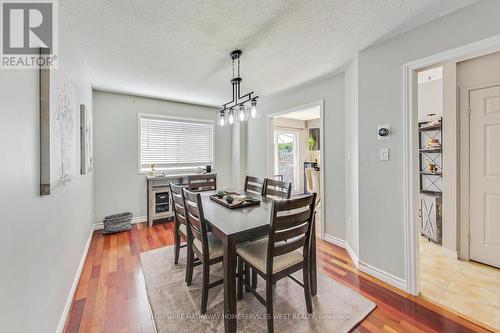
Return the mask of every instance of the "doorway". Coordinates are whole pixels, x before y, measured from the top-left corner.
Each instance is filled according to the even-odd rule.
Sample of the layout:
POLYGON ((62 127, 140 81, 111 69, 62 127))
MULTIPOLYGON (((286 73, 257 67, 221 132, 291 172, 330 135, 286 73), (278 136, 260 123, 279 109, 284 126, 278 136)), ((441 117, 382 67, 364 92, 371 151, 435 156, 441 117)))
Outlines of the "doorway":
POLYGON ((298 175, 299 165, 298 167, 299 159, 299 151, 300 147, 299 143, 300 131, 298 130, 275 127, 274 134, 274 176, 278 177, 284 181, 291 182, 292 184, 292 194, 299 194, 299 179, 298 175))
POLYGON ((494 330, 500 329, 500 300, 497 296, 500 292, 500 272, 497 261, 500 256, 500 217, 499 203, 494 200, 500 197, 500 143, 500 74, 500 56, 498 42, 479 42, 476 49, 468 46, 405 65, 405 78, 406 144, 407 150, 406 171, 407 253, 407 275, 408 291, 459 313, 466 318, 494 330), (448 97, 442 96, 442 116, 433 111, 422 121, 419 114, 421 104, 420 74, 428 78, 427 72, 441 66, 454 68, 450 75, 443 71, 443 92, 446 80, 451 83, 448 97), (425 184, 426 179, 430 185, 441 185, 440 194, 429 203, 422 200, 422 192, 430 189, 425 184), (421 142, 421 125, 427 130, 443 129, 444 136, 431 136, 421 142), (422 154, 439 153, 448 153, 448 157, 440 160, 432 157, 422 158, 422 154), (483 248, 473 255, 474 239, 483 248), (422 177, 422 173, 429 174, 433 181, 422 177), (429 229, 422 230, 424 222, 429 229), (480 66, 486 67, 481 74, 480 66), (478 187, 473 194, 474 186, 478 187))
POLYGON ((281 179, 292 183, 292 196, 298 196, 307 193, 316 193, 317 197, 316 208, 316 235, 323 240, 324 220, 324 211, 322 200, 324 196, 323 175, 324 166, 322 162, 324 149, 323 144, 323 100, 268 115, 267 127, 268 139, 268 178, 281 179))

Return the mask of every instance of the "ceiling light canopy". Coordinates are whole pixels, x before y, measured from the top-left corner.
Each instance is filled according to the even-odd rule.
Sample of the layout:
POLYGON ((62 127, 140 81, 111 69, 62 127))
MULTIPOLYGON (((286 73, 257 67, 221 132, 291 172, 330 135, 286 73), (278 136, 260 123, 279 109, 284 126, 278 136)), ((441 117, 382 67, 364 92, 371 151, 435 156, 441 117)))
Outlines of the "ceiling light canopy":
POLYGON ((232 101, 223 104, 223 109, 219 111, 219 125, 224 127, 226 123, 232 125, 236 119, 237 121, 243 122, 251 118, 255 118, 258 116, 257 109, 257 102, 258 96, 254 96, 254 91, 241 96, 240 86, 242 79, 240 76, 240 57, 243 51, 239 50, 235 50, 230 53, 230 58, 232 59, 233 77, 230 81, 232 85, 232 101), (235 77, 235 62, 237 69, 237 73, 235 77))

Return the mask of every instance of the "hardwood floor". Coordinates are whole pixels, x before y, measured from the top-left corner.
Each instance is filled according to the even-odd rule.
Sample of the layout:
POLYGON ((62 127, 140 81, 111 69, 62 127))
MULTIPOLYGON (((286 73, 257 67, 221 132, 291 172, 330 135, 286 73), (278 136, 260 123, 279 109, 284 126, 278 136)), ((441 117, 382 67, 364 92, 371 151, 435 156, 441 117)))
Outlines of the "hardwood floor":
MULTIPOLYGON (((150 317, 145 285, 139 260, 139 253, 160 247, 173 244, 173 223, 155 225, 150 228, 143 224, 134 225, 132 231, 106 236, 99 231, 95 232, 66 324, 65 332, 155 332, 150 317)), ((488 332, 489 331, 419 297, 414 297, 396 289, 357 270, 344 249, 318 240, 318 263, 320 272, 356 290, 377 304, 377 308, 355 328, 355 332, 488 332)))

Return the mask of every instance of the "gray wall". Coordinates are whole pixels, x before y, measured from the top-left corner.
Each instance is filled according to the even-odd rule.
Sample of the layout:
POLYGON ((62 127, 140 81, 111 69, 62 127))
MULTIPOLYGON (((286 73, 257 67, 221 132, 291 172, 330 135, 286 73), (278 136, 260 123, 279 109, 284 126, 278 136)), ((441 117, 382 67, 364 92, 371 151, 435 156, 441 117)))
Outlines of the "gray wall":
MULTIPOLYGON (((215 109, 202 106, 141 97, 98 91, 94 91, 94 119, 95 201, 95 216, 96 222, 101 222, 104 216, 118 212, 131 211, 135 217, 147 216, 146 191, 146 174, 138 174, 138 113, 147 113, 198 119, 209 119, 216 120, 216 114, 215 109)), ((231 127, 227 126, 222 128, 217 126, 215 133, 215 147, 216 171, 218 175, 218 187, 226 187, 231 185, 231 127)))
POLYGON ((325 233, 341 239, 345 238, 345 193, 344 170, 344 76, 342 74, 316 82, 306 86, 302 86, 279 94, 260 99, 258 106, 261 117, 248 122, 247 173, 256 176, 267 176, 267 160, 266 123, 267 115, 297 107, 319 100, 324 99, 324 142, 321 147, 324 151, 324 161, 321 161, 321 167, 325 170, 324 175, 325 187, 324 191, 325 197, 322 202, 325 207, 325 233))
POLYGON ((346 193, 345 197, 346 211, 346 234, 345 239, 346 243, 352 250, 357 257, 359 255, 359 170, 358 117, 358 59, 356 56, 351 63, 346 67, 345 76, 345 149, 346 153, 345 166, 345 185, 346 193))
POLYGON ((359 153, 360 233, 360 260, 379 269, 404 279, 405 275, 405 245, 403 199, 404 195, 403 172, 402 101, 402 64, 489 37, 500 34, 500 21, 498 17, 500 10, 500 1, 483 0, 400 36, 359 52, 359 153), (391 123, 392 137, 386 141, 377 141, 376 132, 377 124, 391 123), (390 147, 391 161, 379 161, 379 151, 380 147, 390 147))
MULTIPOLYGON (((76 161, 76 173, 70 183, 48 196, 39 196, 39 91, 37 70, 0 70, 0 158, 0 206, 2 230, 0 236, 0 326, 1 332, 56 332, 92 227, 93 205, 93 174, 79 175, 79 155, 76 161)), ((71 46, 71 37, 67 33, 64 15, 60 15, 59 60, 59 70, 65 71, 76 87, 77 103, 85 103, 92 110, 92 91, 77 51, 71 46)), ((75 138, 79 139, 78 128, 75 128, 75 138)))

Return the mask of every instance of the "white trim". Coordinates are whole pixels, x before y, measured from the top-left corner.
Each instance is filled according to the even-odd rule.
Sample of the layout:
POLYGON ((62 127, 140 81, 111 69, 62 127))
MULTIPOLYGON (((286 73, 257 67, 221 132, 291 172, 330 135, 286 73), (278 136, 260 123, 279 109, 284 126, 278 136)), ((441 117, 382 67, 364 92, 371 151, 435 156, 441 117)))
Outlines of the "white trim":
POLYGON ((354 264, 356 268, 359 268, 359 258, 356 254, 354 250, 352 249, 347 241, 341 239, 327 234, 324 234, 323 240, 337 246, 344 248, 347 252, 354 264))
POLYGON ((442 247, 441 246, 441 250, 442 254, 453 259, 458 259, 458 252, 457 250, 453 250, 442 247))
POLYGON ((344 243, 346 244, 345 248, 350 257, 353 262, 355 266, 355 267, 359 269, 359 258, 356 254, 355 252, 350 246, 348 242, 344 243))
POLYGON ((320 193, 321 203, 320 207, 321 217, 321 233, 320 237, 323 241, 326 236, 324 231, 325 219, 325 198, 324 191, 325 187, 324 182, 325 163, 324 152, 325 151, 324 146, 325 142, 324 137, 324 99, 320 99, 307 104, 288 109, 274 113, 267 114, 266 125, 266 148, 267 166, 268 177, 272 177, 273 173, 273 167, 270 166, 271 156, 271 147, 273 143, 271 140, 270 131, 270 123, 271 119, 281 114, 288 113, 318 106, 320 107, 320 142, 323 147, 320 150, 320 193))
POLYGON ((84 249, 82 255, 81 259, 74 278, 72 286, 69 293, 61 316, 56 332, 61 333, 64 331, 66 323, 69 313, 71 309, 73 298, 76 291, 86 258, 89 250, 94 231, 94 227, 92 226, 84 249))
MULTIPOLYGON (((147 216, 140 216, 136 217, 133 217, 131 221, 131 224, 135 224, 145 222, 147 222, 147 216)), ((93 226, 93 230, 101 230, 105 227, 104 226, 102 221, 98 222, 96 222, 93 226)))
POLYGON ((407 282, 405 280, 372 266, 361 261, 359 261, 359 265, 358 269, 363 272, 374 277, 395 287, 402 290, 406 289, 407 282))
POLYGON ((326 234, 324 234, 323 240, 337 246, 344 248, 346 248, 346 244, 345 240, 326 234))
MULTIPOLYGON (((447 61, 453 60, 457 62, 486 54, 495 52, 500 50, 500 34, 486 39, 485 39, 449 50, 424 58, 404 64, 402 70, 403 88, 402 92, 403 96, 403 114, 404 166, 404 213, 405 223, 404 227, 405 237, 405 258, 406 266, 405 271, 406 281, 406 285, 400 288, 414 295, 418 295, 419 291, 418 243, 417 222, 417 192, 418 184, 416 164, 417 159, 416 144, 416 117, 417 113, 416 102, 414 87, 417 81, 416 74, 416 70, 447 61)), ((368 266, 360 262, 360 265, 368 266)))

